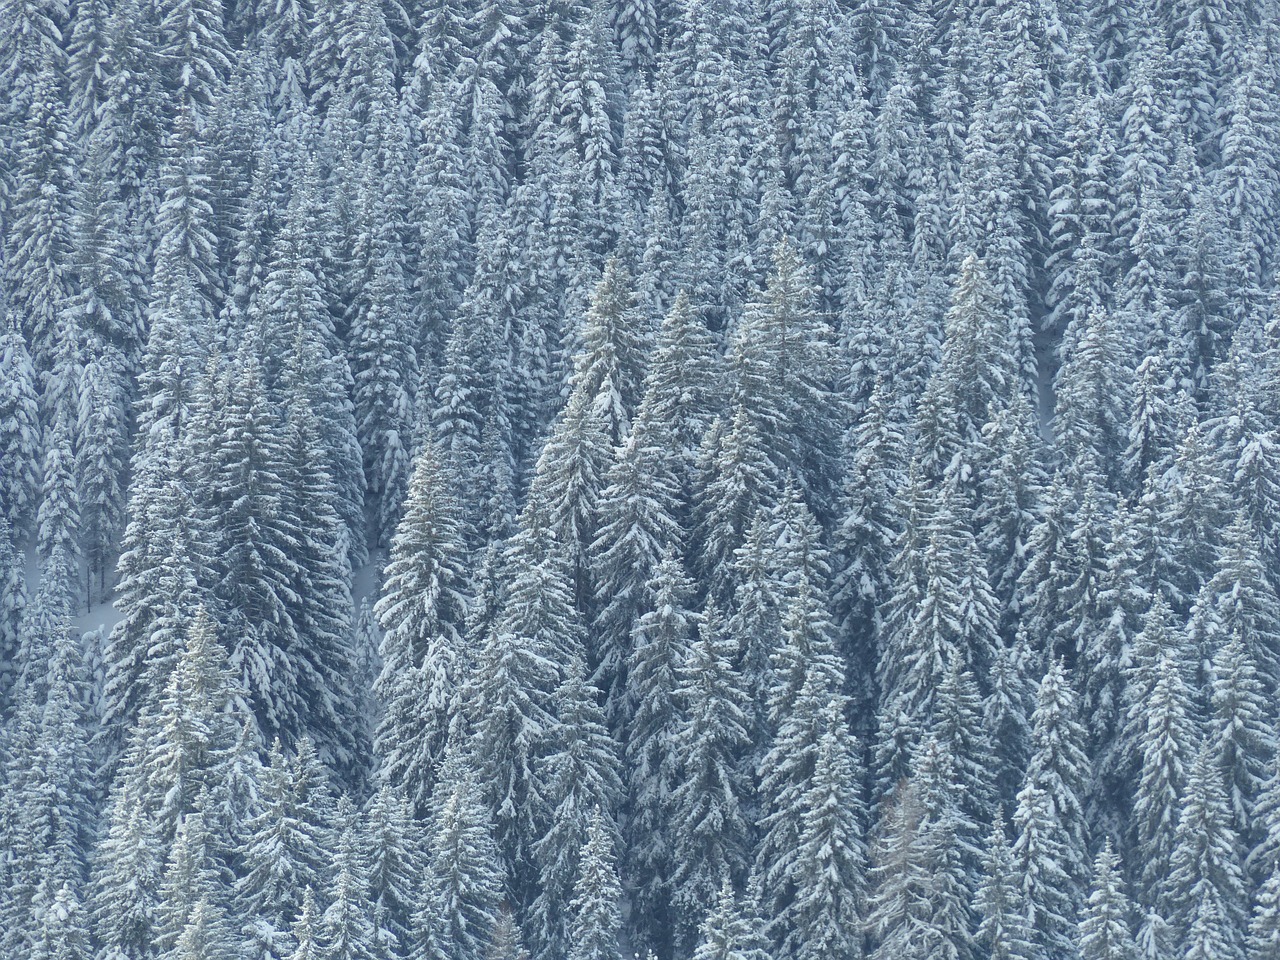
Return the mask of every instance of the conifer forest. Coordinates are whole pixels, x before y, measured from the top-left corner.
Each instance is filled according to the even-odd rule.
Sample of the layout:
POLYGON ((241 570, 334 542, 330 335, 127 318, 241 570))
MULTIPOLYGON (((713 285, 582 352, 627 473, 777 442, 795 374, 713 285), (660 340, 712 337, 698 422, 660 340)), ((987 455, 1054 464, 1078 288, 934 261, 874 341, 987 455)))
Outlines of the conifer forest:
POLYGON ((0 960, 1280 960, 1280 0, 0 0, 0 960))

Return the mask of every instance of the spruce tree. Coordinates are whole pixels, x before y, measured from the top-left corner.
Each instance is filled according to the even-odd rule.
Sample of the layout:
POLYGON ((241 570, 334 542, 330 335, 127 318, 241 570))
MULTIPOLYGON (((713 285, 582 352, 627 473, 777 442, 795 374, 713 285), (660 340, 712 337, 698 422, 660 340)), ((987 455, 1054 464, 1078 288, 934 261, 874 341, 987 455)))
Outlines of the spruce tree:
MULTIPOLYGON (((72 262, 72 210, 74 183, 72 146, 68 138, 66 110, 56 61, 63 57, 58 41, 26 63, 18 102, 26 101, 11 132, 14 153, 12 162, 15 179, 8 205, 12 207, 7 222, 7 274, 12 279, 14 304, 37 369, 46 375, 52 370, 59 345, 79 349, 79 343, 65 344, 67 324, 75 320, 68 315, 69 300, 73 291, 72 262)), ((19 14, 11 9, 14 27, 19 27, 19 14)), ((27 40, 38 41, 38 32, 27 40)), ((42 413, 48 418, 52 411, 45 409, 42 413)))
POLYGON ((572 919, 570 926, 571 947, 567 955, 570 960, 618 960, 621 951, 618 940, 621 924, 621 886, 614 864, 613 843, 602 811, 598 809, 592 814, 585 844, 579 859, 579 870, 571 903, 572 919))
MULTIPOLYGON (((282 957, 291 926, 300 918, 305 906, 304 893, 326 888, 331 860, 326 849, 328 824, 326 787, 305 763, 305 757, 286 757, 278 741, 272 745, 267 764, 262 772, 258 808, 246 825, 247 840, 242 855, 243 865, 234 890, 238 915, 246 918, 245 938, 255 952, 263 956, 282 957)), ((313 934, 318 937, 319 917, 315 916, 313 934)))
POLYGON ((613 728, 619 729, 624 718, 628 662, 634 625, 651 599, 646 588, 663 555, 666 545, 680 542, 679 512, 681 491, 667 447, 672 438, 667 425, 650 419, 650 409, 646 402, 631 433, 618 448, 599 501, 599 527, 592 549, 597 611, 590 636, 597 684, 606 692, 607 715, 613 728))
POLYGON ((1170 860, 1168 891, 1173 928, 1184 943, 1188 957, 1241 957, 1246 927, 1246 899, 1236 841, 1231 828, 1229 804, 1210 751, 1201 748, 1188 777, 1185 800, 1178 823, 1176 844, 1170 860))
POLYGON ((675 837, 675 793, 680 780, 680 758, 676 753, 683 706, 676 694, 680 687, 680 668, 687 662, 701 618, 691 608, 694 588, 678 556, 668 551, 660 562, 648 587, 651 607, 635 624, 628 674, 628 720, 625 756, 627 765, 630 832, 627 837, 630 874, 638 879, 633 895, 646 917, 643 931, 646 942, 663 956, 673 933, 671 910, 673 872, 676 866, 675 837))
POLYGON ((333 878, 329 902, 319 922, 319 943, 321 955, 328 960, 373 960, 377 955, 378 939, 374 924, 368 886, 368 867, 357 822, 358 813, 349 797, 339 799, 336 814, 336 845, 331 854, 333 878))
POLYGON ((1024 960, 1036 955, 1027 914, 1025 896, 1007 836, 1004 817, 1000 813, 993 822, 984 860, 982 880, 977 891, 975 906, 981 918, 977 931, 977 940, 993 957, 1002 960, 1024 960))
POLYGON ((70 882, 65 882, 50 896, 47 891, 41 891, 39 911, 40 927, 28 954, 34 960, 81 960, 90 956, 90 932, 76 887, 70 882))
POLYGON ((1259 836, 1260 825, 1254 822, 1254 808, 1263 788, 1267 763, 1274 753, 1275 735, 1267 714, 1267 705, 1251 659, 1238 633, 1216 654, 1210 668, 1210 718, 1206 731, 1206 741, 1217 755, 1227 793, 1234 828, 1245 848, 1252 847, 1252 838, 1259 836))
MULTIPOLYGON (((733 664, 735 649, 719 613, 711 607, 703 613, 698 636, 680 667, 680 682, 675 694, 682 707, 676 742, 684 773, 674 792, 674 837, 673 908, 678 917, 702 916, 712 909, 724 880, 746 876, 751 840, 748 813, 752 783, 745 756, 751 742, 747 694, 743 677, 733 664)), ((681 938, 691 944, 697 931, 689 928, 681 938)))
POLYGON ((693 953, 694 960, 759 960, 768 955, 763 923, 750 896, 737 897, 730 881, 726 878, 722 884, 714 907, 708 911, 700 925, 698 941, 693 953))
POLYGON ((778 930, 785 930, 783 948, 787 955, 812 960, 845 956, 862 950, 860 911, 866 888, 860 773, 856 760, 860 745, 851 739, 837 703, 825 713, 826 727, 818 741, 810 785, 800 804, 802 813, 796 867, 790 878, 795 898, 776 919, 778 930))
POLYGON ((1157 670, 1158 678, 1146 701, 1144 729, 1139 742, 1141 753, 1140 777, 1133 810, 1138 858, 1141 862, 1140 885, 1146 902, 1168 906, 1163 886, 1176 840, 1175 831, 1179 811, 1182 807, 1194 743, 1194 729, 1189 715, 1188 691, 1175 665, 1166 657, 1160 660, 1157 670))
POLYGON ((412 944, 412 921, 423 854, 421 829, 405 796, 384 781, 368 802, 362 827, 363 844, 368 856, 368 884, 374 919, 382 927, 375 932, 381 941, 392 944, 392 951, 406 956, 412 944))
POLYGON ((1077 948, 1081 960, 1132 960, 1138 956, 1138 948, 1131 929, 1133 906, 1124 892, 1119 860, 1108 841, 1096 857, 1091 889, 1078 927, 1077 948))
POLYGON ((581 628, 573 603, 569 573, 556 548, 546 550, 542 539, 546 533, 536 525, 536 504, 529 505, 521 522, 530 524, 511 540, 503 563, 507 585, 505 599, 478 652, 472 685, 467 692, 468 714, 472 727, 472 749, 478 768, 477 773, 493 809, 495 837, 512 876, 510 881, 522 896, 533 887, 533 844, 538 836, 537 766, 548 747, 548 734, 555 720, 555 695, 573 658, 582 656, 581 628))
POLYGON ((379 652, 383 666, 374 686, 383 708, 375 743, 384 778, 406 793, 411 803, 420 811, 430 793, 434 769, 442 756, 445 742, 461 713, 457 690, 464 684, 469 665, 463 634, 467 613, 465 550, 458 525, 457 504, 445 485, 430 441, 417 454, 404 513, 392 542, 390 560, 384 572, 384 588, 374 610, 383 631, 379 652))
POLYGON ((79 441, 76 453, 76 472, 82 529, 81 542, 88 569, 86 588, 87 599, 92 605, 94 577, 98 582, 98 597, 106 595, 108 571, 112 569, 124 524, 125 504, 124 481, 128 450, 128 383, 124 356, 114 348, 106 347, 101 356, 92 357, 82 370, 76 431, 79 441))
POLYGON ((494 839, 492 818, 482 796, 470 761, 462 751, 452 750, 446 757, 433 790, 426 828, 428 856, 422 878, 414 929, 421 946, 421 956, 435 960, 481 960, 486 956, 499 916, 504 889, 504 872, 494 839))
POLYGON ((23 531, 34 520, 39 478, 38 453, 40 446, 39 410, 35 369, 25 339, 20 332, 14 315, 10 314, 6 320, 7 328, 0 342, 0 382, 5 386, 0 398, 0 477, 4 478, 0 502, 12 530, 23 531))
POLYGON ((951 763, 935 740, 926 740, 913 760, 913 771, 886 801, 871 859, 874 892, 868 899, 867 929, 874 942, 871 957, 932 957, 959 958, 973 950, 970 905, 973 892, 955 840, 956 792, 951 782, 951 763))
POLYGON ((538 896, 534 902, 531 944, 536 955, 557 956, 568 950, 569 905, 592 810, 612 811, 617 809, 622 793, 618 745, 608 733, 595 691, 586 678, 584 662, 579 658, 569 664, 565 678, 556 693, 556 720, 547 732, 546 758, 538 765, 538 791, 544 832, 533 848, 541 869, 538 896))
POLYGON ((1069 677, 1060 661, 1055 661, 1041 682, 1035 711, 1032 716, 1032 752, 1026 774, 1026 784, 1033 784, 1041 790, 1051 811, 1051 820, 1063 846, 1059 867, 1066 875, 1070 888, 1062 892, 1071 904, 1079 903, 1087 877, 1087 829, 1084 806, 1088 788, 1089 764, 1085 751, 1085 733, 1077 713, 1077 699, 1069 677))

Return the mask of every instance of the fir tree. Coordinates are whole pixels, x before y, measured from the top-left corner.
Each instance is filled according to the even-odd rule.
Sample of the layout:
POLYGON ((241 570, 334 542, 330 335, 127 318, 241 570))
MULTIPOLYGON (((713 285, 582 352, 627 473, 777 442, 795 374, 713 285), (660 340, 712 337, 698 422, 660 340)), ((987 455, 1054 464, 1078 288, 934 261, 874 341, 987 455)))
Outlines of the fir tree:
POLYGON ((1236 844, 1231 830, 1229 806, 1210 752, 1202 747, 1189 774, 1185 799, 1177 829, 1177 840, 1170 862, 1168 886, 1174 929, 1186 945, 1189 957, 1240 956, 1246 927, 1246 901, 1236 844))
POLYGON ((459 958, 480 959, 486 957, 499 917, 499 907, 503 897, 504 873, 493 835, 492 820, 466 755, 457 751, 447 754, 433 791, 427 825, 428 856, 422 880, 415 923, 416 934, 422 945, 422 956, 437 960, 459 958))
POLYGON ((465 682, 468 658, 462 635, 467 615, 465 556, 454 499, 446 489, 430 441, 417 454, 403 516, 393 540, 382 596, 374 610, 383 631, 379 653, 383 665, 374 687, 383 708, 375 745, 386 778, 405 792, 414 806, 420 810, 430 792, 434 768, 443 754, 444 744, 461 711, 456 692, 465 682))
POLYGON ((618 939, 621 923, 620 905, 621 887, 614 864, 613 845, 603 814, 598 808, 592 816, 582 854, 571 907, 573 917, 570 927, 571 946, 568 956, 571 960, 616 960, 620 954, 618 939))
POLYGON ((8 319, 6 332, 0 340, 0 383, 4 384, 0 409, 0 477, 4 477, 2 501, 5 515, 12 529, 21 531, 33 521, 38 489, 38 453, 40 445, 39 410, 35 369, 24 338, 11 314, 8 319))
POLYGON ((1139 955, 1131 928, 1133 907, 1123 889, 1123 881, 1118 858, 1108 842, 1099 853, 1095 861, 1092 886, 1078 927, 1077 948, 1081 960, 1131 960, 1139 955))
POLYGON ((622 793, 618 745, 608 734, 594 689, 588 684, 582 659, 576 659, 567 667, 567 675, 556 693, 557 717, 547 733, 547 753, 538 768, 538 791, 545 831, 533 848, 540 865, 541 885, 533 906, 533 934, 531 941, 536 955, 557 956, 568 950, 568 909, 592 810, 616 810, 622 793))
POLYGON ((994 819, 984 861, 982 881, 978 888, 975 906, 982 918, 977 930, 977 941, 995 957, 1004 960, 1021 960, 1035 955, 1031 930, 1029 926, 1024 892, 1017 873, 1016 864, 1009 845, 1003 814, 994 819))
MULTIPOLYGON (((752 781, 745 763, 745 752, 751 741, 744 679, 732 663, 736 652, 718 612, 708 608, 701 620, 698 639, 690 647, 687 660, 680 666, 680 683, 674 695, 682 707, 675 750, 683 760, 684 776, 675 789, 673 907, 678 916, 704 915, 716 902, 719 881, 746 875, 751 837, 747 816, 752 781)), ((692 942, 695 931, 689 929, 686 942, 692 942)))
POLYGON ((680 759, 675 752, 683 705, 677 697, 681 668, 688 660, 700 617, 690 609, 694 588, 677 556, 666 552, 648 587, 651 609, 636 622, 628 674, 628 720, 625 756, 629 772, 628 787, 631 832, 628 837, 629 864, 638 881, 633 897, 644 907, 646 940, 661 954, 672 934, 670 913, 674 867, 675 795, 680 778, 680 759))

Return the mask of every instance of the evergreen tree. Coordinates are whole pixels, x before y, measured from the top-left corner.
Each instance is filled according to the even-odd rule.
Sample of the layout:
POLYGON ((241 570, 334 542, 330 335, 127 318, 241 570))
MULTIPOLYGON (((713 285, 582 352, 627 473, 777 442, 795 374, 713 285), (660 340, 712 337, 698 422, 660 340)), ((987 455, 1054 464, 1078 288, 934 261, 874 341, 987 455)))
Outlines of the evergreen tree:
POLYGON ((1246 926, 1246 901, 1235 839, 1231 830, 1229 805, 1210 752, 1202 747, 1188 777, 1186 795, 1177 829, 1177 841, 1170 862, 1168 885, 1174 927, 1191 957, 1240 957, 1246 926))
POLYGON ((790 244, 783 242, 773 253, 773 270, 758 301, 751 303, 731 338, 727 360, 732 402, 740 407, 745 406, 771 464, 779 476, 794 471, 812 503, 829 503, 839 477, 830 440, 842 434, 844 418, 835 390, 833 335, 815 305, 816 294, 809 271, 790 244))
POLYGON ((231 71, 231 54, 223 28, 223 9, 219 0, 168 0, 157 7, 158 30, 156 53, 160 61, 164 82, 170 102, 191 108, 198 126, 215 104, 231 71))
POLYGON ((624 720, 628 662, 634 625, 651 598, 645 588, 661 561, 666 545, 680 542, 681 531, 678 525, 680 490, 666 446, 672 438, 667 424, 652 422, 647 401, 630 435, 617 450, 599 501, 599 529, 592 548, 597 609, 592 632, 596 683, 606 691, 607 716, 616 730, 624 720))
POLYGON ((125 491, 123 487, 128 448, 128 391, 124 356, 112 348, 105 348, 101 356, 92 358, 84 367, 78 392, 79 404, 76 434, 79 440, 76 456, 76 472, 81 525, 81 541, 87 565, 87 600, 93 601, 93 579, 97 578, 99 596, 105 596, 108 572, 115 562, 115 553, 124 524, 125 491))
POLYGON ((646 941, 662 955, 672 934, 671 898, 675 857, 675 796, 681 770, 676 749, 683 705, 678 698, 681 669, 688 659, 701 618, 690 608, 694 590, 679 558, 668 551, 660 562, 649 585, 650 609, 636 622, 628 674, 628 720, 625 754, 628 772, 629 821, 628 854, 631 875, 636 877, 635 902, 643 906, 646 941))
POLYGON ((1074 943, 1072 924, 1075 909, 1073 879, 1064 867, 1071 857, 1065 832, 1055 819, 1052 799, 1038 784, 1029 781, 1019 793, 1014 819, 1017 836, 1013 851, 1021 877, 1032 941, 1038 953, 1047 956, 1070 956, 1074 943))
POLYGON ((33 521, 38 489, 38 453, 40 445, 39 410, 35 369, 25 340, 18 328, 15 315, 10 314, 4 336, 0 340, 0 381, 4 386, 0 399, 0 463, 0 475, 3 479, 2 498, 4 513, 12 529, 20 531, 33 521))
POLYGON ((293 952, 290 956, 290 960, 317 960, 321 954, 317 940, 317 931, 318 923, 316 902, 312 891, 309 886, 303 893, 303 907, 291 929, 291 935, 296 945, 293 952))
POLYGON ((620 905, 621 887, 614 864, 613 844, 602 812, 598 808, 592 816, 582 854, 571 907, 573 917, 570 927, 571 946, 568 956, 571 960, 615 960, 621 955, 618 939, 621 923, 620 905))
POLYGON ((594 689, 589 685, 581 658, 570 663, 566 676, 556 694, 557 717, 547 734, 547 755, 539 765, 539 794, 545 831, 534 847, 541 871, 540 890, 532 908, 534 933, 531 939, 536 955, 557 956, 568 950, 569 905, 592 810, 616 810, 622 793, 618 745, 608 734, 594 689))
MULTIPOLYGON (((477 656, 473 683, 467 695, 477 773, 493 809, 495 837, 512 875, 510 881, 522 897, 532 886, 533 848, 539 821, 536 768, 548 747, 548 734, 555 720, 555 694, 575 657, 581 657, 581 629, 573 603, 570 577, 557 549, 544 549, 544 529, 528 525, 511 540, 504 562, 507 595, 477 656)), ((536 504, 529 504, 522 522, 536 525, 536 504)))
POLYGON ((1073 687, 1061 661, 1055 661, 1041 682, 1035 711, 1032 716, 1032 752, 1026 775, 1026 784, 1039 787, 1050 810, 1052 824, 1062 844, 1061 858, 1058 866, 1068 879, 1069 889, 1060 891, 1072 905, 1079 903, 1086 880, 1088 851, 1084 802, 1088 788, 1089 764, 1085 751, 1085 733, 1077 715, 1077 702, 1073 687))
POLYGON ((826 712, 827 727, 818 741, 811 782, 801 802, 802 815, 795 871, 789 879, 795 891, 794 900, 777 916, 777 928, 786 931, 782 949, 789 955, 804 958, 824 958, 846 956, 861 949, 860 907, 864 896, 866 851, 864 847, 859 774, 854 762, 860 748, 849 736, 837 703, 826 712))
MULTIPOLYGON (((703 916, 714 906, 724 879, 745 877, 752 835, 747 818, 751 782, 744 752, 751 745, 747 694, 743 678, 733 663, 735 649, 718 612, 711 607, 703 614, 698 635, 680 669, 680 683, 674 694, 682 709, 674 752, 681 758, 684 774, 674 792, 674 837, 673 908, 679 917, 703 916)), ((683 936, 684 942, 693 942, 696 931, 691 929, 683 936)))
MULTIPOLYGON (((259 807, 246 824, 247 837, 241 874, 236 883, 235 896, 238 915, 246 918, 245 938, 257 955, 265 957, 287 957, 289 931, 304 913, 305 895, 317 888, 326 889, 331 860, 326 849, 328 824, 326 788, 306 762, 306 755, 288 758, 276 741, 261 776, 259 807)), ((311 936, 319 937, 319 916, 312 916, 311 936)))
POLYGON ((1206 732, 1206 742, 1217 755, 1228 797, 1234 830, 1246 847, 1252 846, 1251 838, 1257 836, 1259 827, 1253 821, 1253 811, 1264 782, 1266 765, 1274 752, 1274 731, 1267 717, 1267 708, 1253 663, 1237 634, 1216 653, 1210 669, 1210 703, 1211 717, 1206 732))
POLYGON ((368 867, 357 824, 357 812, 349 797, 342 797, 339 802, 336 813, 337 843, 333 854, 332 869, 334 876, 329 903, 320 920, 319 939, 320 954, 328 960, 373 960, 377 955, 377 936, 373 923, 367 879, 368 867))
POLYGON ((1139 954, 1131 929, 1133 907, 1123 890, 1123 881, 1118 858, 1108 842, 1099 853, 1095 861, 1092 885, 1078 929, 1077 948, 1081 960, 1130 960, 1139 954))
POLYGON ((78 595, 73 586, 78 581, 80 512, 80 505, 75 479, 74 455, 70 425, 60 420, 54 427, 46 445, 40 505, 36 517, 36 543, 44 568, 44 575, 58 580, 73 590, 71 597, 78 595), (62 569, 55 569, 60 562, 62 569))
POLYGON ((503 898, 504 873, 493 835, 492 820, 467 757, 462 751, 452 750, 446 757, 433 791, 426 828, 428 856, 422 879, 415 925, 423 956, 434 960, 479 959, 486 957, 499 917, 499 905, 503 898))
MULTIPOLYGON (((13 304, 27 339, 37 370, 48 376, 61 345, 77 351, 80 343, 67 344, 63 338, 76 326, 66 312, 73 289, 71 254, 72 246, 73 158, 58 63, 62 58, 60 31, 54 26, 54 43, 44 50, 38 32, 27 41, 35 41, 39 54, 26 63, 14 106, 21 105, 11 132, 15 153, 11 161, 15 180, 8 204, 12 209, 6 223, 12 234, 6 238, 7 272, 13 283, 13 304)), ((10 8, 14 29, 21 29, 18 12, 10 8)), ((39 21, 43 12, 37 4, 31 11, 39 21)), ((53 411, 45 409, 42 413, 48 418, 53 411)), ((37 24, 22 24, 39 30, 37 24)))
POLYGON ((28 956, 42 960, 81 960, 90 956, 90 937, 78 893, 72 883, 65 882, 49 899, 48 893, 42 891, 41 900, 45 901, 39 908, 40 928, 28 956))
POLYGON ((382 668, 374 686, 383 706, 375 745, 385 778, 405 791, 411 803, 420 810, 430 793, 434 769, 443 754, 444 744, 461 713, 457 690, 465 683, 469 657, 462 637, 467 614, 465 554, 458 523, 456 502, 445 488, 430 440, 418 452, 403 515, 392 543, 382 596, 374 610, 383 631, 380 649, 382 668))
POLYGON ((727 878, 722 884, 715 906, 706 915, 700 926, 698 942, 693 954, 694 960, 757 960, 768 955, 762 921, 757 915, 750 897, 737 897, 727 878))
POLYGON ((235 955, 225 914, 222 908, 202 899, 195 904, 181 934, 166 957, 175 960, 231 960, 235 955))
POLYGON ((15 694, 14 686, 19 668, 20 627, 27 601, 26 582, 23 559, 17 550, 8 520, 0 516, 0 709, 6 717, 10 712, 15 694))
POLYGON ((412 922, 417 884, 422 862, 421 832, 404 795, 383 782, 368 803, 362 828, 363 844, 368 856, 368 884, 373 916, 379 927, 376 933, 380 943, 391 945, 391 951, 406 954, 412 942, 412 922))
POLYGON ((1157 670, 1158 680, 1147 698, 1145 726, 1140 743, 1141 771, 1134 807, 1138 857, 1141 862, 1141 887, 1148 903, 1165 903, 1163 887, 1173 850, 1178 813, 1182 806, 1191 751, 1194 747, 1194 729, 1188 716, 1188 696, 1185 685, 1174 664, 1166 656, 1160 660, 1157 670))
POLYGON ((1004 960, 1021 960, 1035 955, 1031 931, 1029 927, 1025 897, 1008 841, 1003 815, 998 815, 993 824, 985 855, 982 881, 978 888, 975 906, 982 919, 977 930, 977 941, 995 957, 1004 960))
POLYGON ((160 887, 160 907, 157 927, 156 946, 162 954, 172 951, 184 930, 190 914, 198 903, 221 903, 225 893, 225 871, 218 860, 220 853, 205 821, 203 808, 208 805, 208 792, 203 792, 192 810, 183 817, 176 831, 160 887))
POLYGON ((46 645, 42 658, 48 672, 39 685, 28 679, 21 691, 5 758, 6 825, 5 837, 9 851, 5 870, 7 889, 2 909, 6 928, 1 941, 8 950, 39 949, 43 911, 53 908, 52 898, 66 885, 77 891, 83 880, 90 839, 92 795, 89 717, 85 704, 87 679, 79 642, 64 615, 49 625, 53 635, 42 639, 46 645))
POLYGON ((972 893, 955 839, 956 793, 950 781, 951 763, 935 740, 926 740, 914 759, 912 773, 886 801, 871 860, 874 892, 868 900, 867 929, 875 945, 870 955, 878 959, 894 956, 959 958, 973 950, 970 909, 972 893))
POLYGON ((357 432, 363 454, 368 493, 375 507, 375 543, 385 545, 391 540, 410 475, 410 444, 412 433, 412 390, 417 381, 418 359, 408 325, 407 284, 403 249, 396 229, 399 221, 393 193, 370 179, 375 175, 370 170, 361 186, 366 196, 362 200, 362 228, 367 234, 367 242, 362 245, 364 282, 353 305, 349 339, 357 432))

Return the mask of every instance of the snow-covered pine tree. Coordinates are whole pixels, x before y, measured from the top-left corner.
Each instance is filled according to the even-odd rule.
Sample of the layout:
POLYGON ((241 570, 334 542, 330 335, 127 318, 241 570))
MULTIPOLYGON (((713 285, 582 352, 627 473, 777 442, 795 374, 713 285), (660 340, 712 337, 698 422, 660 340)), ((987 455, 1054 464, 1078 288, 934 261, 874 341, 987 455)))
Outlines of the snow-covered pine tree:
POLYGON ((1089 787, 1089 762, 1085 752, 1086 736, 1078 714, 1078 700, 1070 677, 1061 661, 1054 661, 1041 682, 1032 719, 1032 751, 1026 774, 1026 783, 1040 789, 1050 810, 1050 820, 1062 846, 1061 859, 1058 865, 1067 879, 1068 889, 1058 891, 1073 908, 1081 901, 1087 882, 1088 826, 1085 818, 1084 805, 1089 787))
POLYGON ((746 763, 746 750, 751 744, 747 691, 742 675, 734 665, 736 648, 718 611, 709 605, 699 622, 699 633, 679 671, 680 683, 674 695, 682 707, 675 746, 685 774, 674 790, 674 836, 673 909, 677 917, 690 918, 682 928, 681 943, 693 944, 698 933, 690 919, 705 915, 713 908, 725 882, 746 877, 752 839, 748 816, 753 781, 746 763))
POLYGON ((870 878, 874 889, 867 901, 867 930, 873 944, 870 956, 879 960, 895 957, 939 957, 956 960, 973 950, 971 904, 974 894, 955 838, 956 802, 949 759, 934 739, 925 740, 913 760, 913 771, 882 804, 883 812, 872 852, 870 878))
POLYGON ((984 857, 982 880, 977 889, 975 907, 981 918, 977 931, 977 942, 999 960, 1027 960, 1035 955, 1032 931, 1029 926, 1025 897, 1007 835, 1003 813, 994 818, 984 857))
POLYGON ((113 567, 124 523, 125 507, 124 479, 128 456, 128 379, 124 354, 109 345, 87 362, 83 369, 78 391, 79 405, 75 432, 78 439, 76 454, 76 473, 81 525, 81 543, 87 566, 86 598, 91 606, 94 599, 93 580, 97 579, 98 598, 106 598, 108 571, 113 567))
POLYGON ((443 754, 444 744, 462 714, 457 691, 465 683, 469 657, 463 639, 468 603, 465 547, 459 530, 456 501, 444 483, 431 441, 424 442, 416 457, 404 511, 391 546, 390 558, 384 573, 384 588, 374 610, 383 631, 379 653, 383 665, 374 686, 382 708, 375 745, 384 778, 404 791, 415 808, 421 810, 431 790, 435 768, 443 754))
POLYGON ((681 543, 679 520, 681 493, 673 468, 677 466, 667 451, 671 438, 668 425, 651 420, 651 410, 645 403, 633 429, 616 452, 599 499, 599 526, 591 553, 595 576, 595 616, 591 634, 591 651, 595 665, 595 682, 605 691, 607 716, 613 729, 620 730, 625 717, 627 673, 634 624, 652 598, 645 590, 668 544, 681 543))
POLYGON ((344 795, 339 800, 335 813, 334 842, 330 850, 332 881, 328 905, 320 919, 318 941, 321 954, 327 960, 375 960, 378 956, 379 941, 375 927, 368 885, 368 863, 358 823, 359 814, 350 798, 344 795))
POLYGON ((1173 931, 1185 946, 1187 957, 1240 957, 1247 928, 1247 903, 1237 845, 1232 829, 1229 803, 1211 752, 1201 746, 1189 774, 1167 881, 1173 931))
POLYGON ((423 838, 419 821, 413 818, 412 808, 403 793, 383 782, 367 804, 362 825, 363 847, 367 851, 369 895, 375 920, 377 943, 374 954, 408 955, 413 944, 412 923, 423 856, 423 838))
POLYGON ((1254 822, 1254 807, 1263 789, 1267 764, 1275 752, 1275 733, 1273 724, 1268 720, 1266 700, 1252 660, 1240 636, 1236 633, 1215 655, 1210 668, 1210 717, 1205 732, 1206 742, 1217 755, 1229 802, 1234 829, 1244 849, 1251 849, 1263 826, 1254 822))
POLYGON ((493 831, 493 820, 480 789, 472 763, 465 752, 453 747, 447 752, 433 790, 426 827, 428 855, 422 876, 414 925, 421 956, 430 960, 483 960, 488 954, 504 897, 505 873, 493 831))
POLYGON ((700 926, 697 945, 692 955, 695 960, 760 960, 769 955, 763 921, 759 916, 756 905, 750 896, 737 896, 730 881, 726 878, 722 884, 715 905, 707 913, 700 926))
POLYGON ((80 528, 80 504, 76 482, 73 442, 73 424, 60 418, 52 427, 47 438, 40 503, 36 517, 36 545, 42 564, 42 575, 60 583, 68 592, 68 600, 73 601, 79 596, 80 528))
POLYGON ((825 728, 819 737, 809 786, 800 803, 799 849, 788 878, 795 897, 776 917, 776 930, 782 933, 784 954, 805 960, 822 960, 862 952, 861 908, 866 892, 866 848, 863 841, 865 812, 861 799, 860 745, 849 736, 839 700, 825 709, 825 728))
POLYGON ((3 479, 0 489, 0 501, 12 531, 21 532, 34 520, 38 500, 40 429, 36 373, 26 341, 19 329, 16 314, 8 310, 4 335, 0 339, 0 381, 4 386, 0 399, 0 475, 3 479))
POLYGON ((1077 944, 1078 956, 1083 960, 1133 960, 1140 954, 1131 929, 1133 906, 1123 889, 1123 876, 1118 858, 1107 841, 1095 860, 1092 884, 1078 927, 1077 944))
MULTIPOLYGON (((46 375, 51 369, 64 333, 70 297, 74 289, 71 263, 74 178, 72 147, 68 137, 68 121, 58 63, 64 58, 58 42, 45 46, 35 35, 38 57, 27 62, 15 106, 25 101, 12 131, 14 183, 6 206, 12 208, 7 219, 7 278, 12 284, 13 306, 29 344, 36 368, 46 375)), ((39 6, 32 11, 40 19, 39 6)))
POLYGON ((573 601, 570 572, 554 542, 547 546, 548 531, 539 525, 537 502, 527 505, 520 530, 509 543, 503 562, 506 596, 477 655, 472 683, 465 696, 472 733, 471 752, 477 767, 477 775, 494 812, 494 834, 519 898, 533 895, 535 862, 531 849, 538 837, 537 765, 549 746, 547 738, 556 716, 555 694, 574 659, 582 656, 582 630, 573 601))
MULTIPOLYGON (((546 734, 546 757, 537 765, 540 819, 545 825, 543 835, 533 847, 541 869, 538 893, 532 907, 530 943, 535 956, 562 956, 569 948, 569 906, 593 810, 600 810, 611 816, 622 796, 619 747, 608 732, 595 690, 588 682, 585 665, 579 656, 568 665, 566 676, 555 695, 556 718, 546 734)), ((618 830, 610 819, 611 836, 618 830)))
POLYGON ((590 817, 586 841, 579 859, 579 869, 570 906, 571 911, 569 960, 617 960, 621 955, 620 942, 622 889, 614 863, 613 840, 603 812, 597 808, 590 817))
POLYGON ((628 810, 627 859, 629 874, 637 878, 632 896, 646 918, 642 930, 644 942, 661 955, 669 954, 674 922, 671 910, 673 872, 676 866, 675 835, 675 793, 681 778, 681 759, 676 750, 684 705, 678 698, 681 668, 687 662, 702 617, 692 608, 694 587, 678 555, 666 550, 647 588, 651 608, 636 621, 627 676, 628 714, 625 756, 628 772, 628 810))
MULTIPOLYGON (((248 819, 240 873, 235 886, 236 915, 245 918, 244 938, 256 955, 283 959, 288 955, 290 929, 304 912, 306 896, 316 889, 327 889, 331 859, 326 847, 329 827, 327 787, 308 764, 306 756, 287 757, 278 742, 273 743, 261 775, 258 809, 248 819)), ((313 936, 319 937, 319 915, 314 916, 313 936)))

